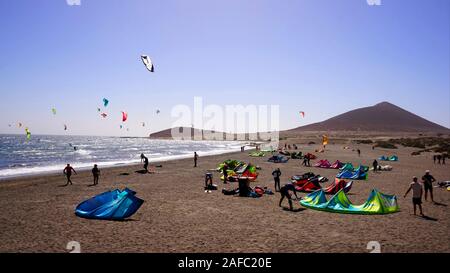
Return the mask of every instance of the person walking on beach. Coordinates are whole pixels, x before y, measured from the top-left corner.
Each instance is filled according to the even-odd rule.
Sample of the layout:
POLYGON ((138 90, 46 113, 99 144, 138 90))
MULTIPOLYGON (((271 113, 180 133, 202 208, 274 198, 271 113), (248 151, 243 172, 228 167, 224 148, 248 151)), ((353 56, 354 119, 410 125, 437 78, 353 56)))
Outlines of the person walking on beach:
POLYGON ((194 167, 197 167, 197 161, 199 156, 198 155, 195 151, 194 154, 194 167))
POLYGON ((373 169, 375 173, 378 169, 378 163, 376 159, 374 160, 372 166, 373 164, 373 169))
POLYGON ((97 164, 94 164, 94 166, 92 170, 93 178, 94 179, 93 186, 98 185, 99 178, 100 174, 100 170, 98 168, 97 164))
POLYGON ((437 155, 438 164, 441 164, 441 155, 437 155))
POLYGON ((228 165, 225 163, 222 170, 223 172, 224 180, 224 184, 227 184, 228 176, 228 171, 227 173, 228 169, 228 165))
POLYGON ((448 155, 443 154, 442 157, 442 164, 445 165, 445 160, 447 156, 448 155))
POLYGON ((434 204, 433 192, 433 188, 432 183, 436 181, 436 179, 431 175, 429 170, 426 170, 426 172, 422 179, 424 185, 425 193, 425 201, 427 201, 427 195, 429 191, 430 193, 431 200, 434 204))
POLYGON ((302 166, 307 166, 307 165, 308 157, 307 159, 308 155, 305 155, 303 158, 302 166))
POLYGON ((279 168, 275 169, 272 173, 273 178, 274 177, 275 186, 274 187, 276 192, 280 191, 280 180, 281 172, 279 168))
POLYGON ((360 149, 357 149, 358 156, 360 157, 361 153, 360 149))
POLYGON ((307 157, 307 166, 309 167, 312 165, 310 163, 311 157, 308 153, 306 157, 307 157))
POLYGON ((424 216, 421 204, 422 204, 422 200, 421 200, 423 192, 422 186, 418 181, 417 177, 413 177, 413 181, 410 185, 404 196, 405 199, 407 195, 412 189, 413 195, 412 199, 414 210, 414 215, 416 215, 416 206, 418 206, 420 211, 420 215, 423 216, 424 216))
POLYGON ((63 173, 66 176, 67 180, 67 184, 66 182, 65 186, 72 185, 73 185, 71 179, 72 172, 73 170, 74 174, 77 174, 75 170, 69 165, 71 164, 66 164, 68 165, 64 168, 63 173))
POLYGON ((298 199, 299 199, 296 193, 296 191, 295 186, 291 183, 287 184, 286 184, 280 188, 280 190, 281 198, 279 202, 279 205, 281 208, 282 202, 285 199, 283 198, 287 198, 289 203, 289 207, 292 212, 293 209, 291 193, 289 192, 293 192, 297 200, 298 199))
POLYGON ((143 169, 144 168, 147 173, 148 171, 148 167, 149 161, 147 157, 142 153, 141 156, 141 162, 145 162, 144 163, 143 169))
POLYGON ((436 164, 436 161, 437 157, 435 154, 433 157, 433 163, 436 164))

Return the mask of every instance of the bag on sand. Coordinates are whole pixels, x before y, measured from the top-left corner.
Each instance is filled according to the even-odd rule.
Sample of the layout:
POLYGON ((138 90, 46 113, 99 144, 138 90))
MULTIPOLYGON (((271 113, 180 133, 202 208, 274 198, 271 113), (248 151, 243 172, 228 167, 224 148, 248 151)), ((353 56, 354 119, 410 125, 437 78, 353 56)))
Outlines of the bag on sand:
POLYGON ((239 192, 235 189, 230 190, 232 189, 222 189, 222 193, 225 195, 234 195, 238 193, 239 192))

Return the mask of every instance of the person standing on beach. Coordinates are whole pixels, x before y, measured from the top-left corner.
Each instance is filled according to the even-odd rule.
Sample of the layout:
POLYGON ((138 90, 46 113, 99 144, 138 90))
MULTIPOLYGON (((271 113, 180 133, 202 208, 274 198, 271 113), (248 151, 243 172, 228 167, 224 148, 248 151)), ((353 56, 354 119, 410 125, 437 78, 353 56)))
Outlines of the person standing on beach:
POLYGON ((143 166, 146 172, 148 172, 148 166, 149 162, 147 157, 142 153, 141 156, 141 162, 144 162, 144 166, 143 166))
POLYGON ((445 160, 447 156, 448 155, 443 154, 442 157, 442 164, 445 165, 445 160))
POLYGON ((414 215, 416 215, 416 206, 418 206, 420 211, 420 215, 423 216, 424 216, 421 204, 422 202, 421 200, 423 191, 422 188, 422 186, 418 181, 417 177, 413 177, 413 181, 410 185, 404 196, 405 199, 407 195, 412 189, 413 194, 412 203, 413 201, 414 211, 414 215))
POLYGON ((307 156, 306 154, 303 158, 302 166, 307 166, 307 159, 308 161, 307 156))
POLYGON ((275 169, 272 173, 273 178, 274 177, 275 186, 274 187, 276 192, 280 191, 280 180, 281 172, 279 168, 275 169))
POLYGON ((63 173, 66 176, 67 180, 67 184, 66 182, 65 186, 72 185, 73 185, 71 179, 72 171, 76 174, 77 174, 75 170, 69 165, 71 164, 66 164, 68 165, 64 168, 63 173))
POLYGON ((375 173, 378 169, 378 163, 376 159, 373 161, 373 169, 375 173))
POLYGON ((195 151, 194 154, 194 167, 197 167, 197 161, 199 156, 198 155, 195 151))
POLYGON ((441 155, 437 155, 438 164, 441 164, 441 155))
POLYGON ((357 149, 358 156, 360 157, 361 153, 360 149, 357 149))
POLYGON ((222 170, 223 171, 224 181, 224 182, 222 183, 227 184, 228 176, 228 171, 227 173, 228 169, 228 165, 225 163, 222 170))
POLYGON ((431 175, 429 170, 426 170, 426 172, 422 179, 424 185, 425 193, 425 201, 427 201, 427 196, 429 190, 430 193, 431 200, 434 204, 433 192, 433 188, 432 183, 436 181, 436 179, 431 175))
POLYGON ((98 168, 97 164, 94 164, 94 168, 93 166, 92 172, 94 180, 93 185, 98 185, 99 178, 100 174, 100 170, 98 168))
POLYGON ((433 163, 436 164, 436 161, 437 157, 435 154, 433 157, 433 163))
POLYGON ((280 188, 280 190, 281 198, 279 202, 279 206, 281 207, 282 201, 285 199, 283 198, 287 198, 289 203, 289 207, 291 211, 293 210, 292 199, 290 192, 291 191, 293 192, 297 200, 298 199, 299 199, 296 193, 296 191, 295 186, 291 183, 287 184, 286 184, 280 188))

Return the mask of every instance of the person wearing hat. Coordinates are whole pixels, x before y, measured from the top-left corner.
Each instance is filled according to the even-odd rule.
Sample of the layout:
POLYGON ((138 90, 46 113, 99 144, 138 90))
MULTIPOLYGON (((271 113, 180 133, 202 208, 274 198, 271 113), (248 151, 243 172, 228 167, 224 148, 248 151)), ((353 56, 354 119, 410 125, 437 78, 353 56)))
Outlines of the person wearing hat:
POLYGON ((416 215, 416 206, 418 206, 420 211, 420 215, 423 216, 424 216, 421 204, 422 202, 421 200, 423 191, 422 188, 422 186, 418 181, 417 177, 413 176, 413 181, 410 185, 404 196, 405 199, 407 195, 412 189, 413 195, 412 199, 414 210, 414 215, 416 215))
POLYGON ((434 204, 433 192, 433 188, 432 183, 436 181, 436 179, 431 175, 429 170, 426 170, 425 174, 422 178, 422 180, 424 185, 425 193, 425 201, 427 201, 427 196, 429 190, 430 193, 431 200, 434 204))

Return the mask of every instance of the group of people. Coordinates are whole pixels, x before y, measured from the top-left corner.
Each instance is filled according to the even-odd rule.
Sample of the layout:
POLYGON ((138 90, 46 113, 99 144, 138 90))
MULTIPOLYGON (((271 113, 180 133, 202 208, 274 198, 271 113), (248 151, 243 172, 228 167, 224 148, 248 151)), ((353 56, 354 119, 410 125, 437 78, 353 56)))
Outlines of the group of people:
POLYGON ((302 166, 312 167, 311 166, 310 162, 311 158, 309 154, 307 154, 303 156, 303 159, 302 166))
POLYGON ((427 201, 428 193, 429 192, 430 193, 430 197, 432 202, 435 203, 433 196, 433 183, 437 180, 431 175, 429 170, 426 170, 425 174, 426 175, 422 176, 422 182, 421 184, 416 176, 413 177, 413 181, 404 195, 405 199, 406 197, 411 190, 412 192, 412 201, 414 209, 414 215, 416 215, 416 206, 419 207, 420 215, 424 217, 422 206, 422 197, 424 192, 425 194, 425 201, 427 201))
MULTIPOLYGON (((72 173, 75 173, 73 174, 77 175, 77 173, 73 167, 69 164, 67 164, 63 171, 63 174, 66 176, 67 182, 64 186, 73 185, 72 181, 71 180, 72 173)), ((98 185, 100 175, 100 171, 96 163, 94 166, 91 171, 93 176, 93 182, 92 186, 98 185)))
POLYGON ((433 161, 435 165, 437 160, 438 164, 441 164, 441 161, 444 166, 445 164, 445 162, 447 155, 443 154, 442 155, 440 154, 436 155, 433 156, 433 161))
POLYGON ((287 143, 284 144, 284 149, 287 150, 285 149, 291 150, 292 147, 295 151, 296 150, 298 149, 298 146, 295 144, 294 143, 291 147, 291 145, 287 143))

